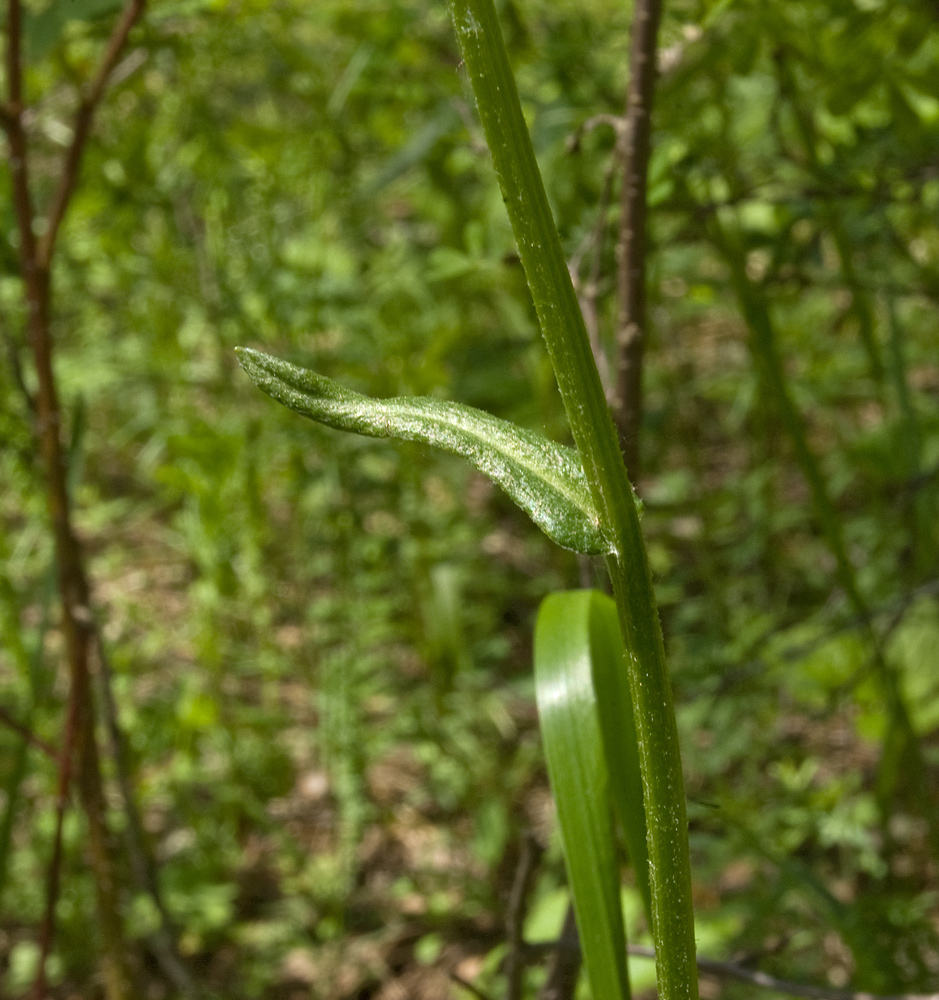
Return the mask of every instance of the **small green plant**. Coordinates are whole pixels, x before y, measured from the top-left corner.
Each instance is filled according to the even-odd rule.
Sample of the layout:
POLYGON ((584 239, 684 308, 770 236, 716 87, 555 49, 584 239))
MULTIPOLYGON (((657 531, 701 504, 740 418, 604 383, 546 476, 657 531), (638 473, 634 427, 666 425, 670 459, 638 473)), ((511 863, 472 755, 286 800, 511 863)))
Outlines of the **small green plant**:
POLYGON ((550 775, 558 806, 569 876, 593 996, 607 1000, 630 996, 610 805, 615 803, 648 908, 656 952, 660 996, 668 1000, 689 1000, 698 996, 685 803, 677 731, 657 609, 634 496, 534 154, 492 0, 451 0, 450 10, 539 320, 551 357, 577 450, 576 454, 540 436, 458 404, 425 399, 369 400, 318 375, 249 350, 239 350, 240 362, 258 385, 291 409, 329 425, 374 436, 424 441, 464 457, 502 486, 550 537, 571 550, 605 556, 616 604, 592 592, 552 595, 541 609, 536 639, 536 681, 550 775))

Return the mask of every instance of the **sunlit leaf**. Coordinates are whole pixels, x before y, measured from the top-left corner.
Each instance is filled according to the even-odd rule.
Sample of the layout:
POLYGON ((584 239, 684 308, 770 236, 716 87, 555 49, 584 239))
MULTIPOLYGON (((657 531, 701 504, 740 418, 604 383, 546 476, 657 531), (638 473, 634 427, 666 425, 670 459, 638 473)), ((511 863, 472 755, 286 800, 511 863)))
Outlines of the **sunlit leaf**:
POLYGON ((625 931, 620 901, 620 880, 613 826, 610 786, 593 677, 594 605, 602 595, 590 591, 553 593, 542 602, 537 621, 534 645, 536 692, 542 735, 550 780, 556 803, 570 885, 584 958, 594 998, 621 1000, 630 996, 625 944, 625 931))

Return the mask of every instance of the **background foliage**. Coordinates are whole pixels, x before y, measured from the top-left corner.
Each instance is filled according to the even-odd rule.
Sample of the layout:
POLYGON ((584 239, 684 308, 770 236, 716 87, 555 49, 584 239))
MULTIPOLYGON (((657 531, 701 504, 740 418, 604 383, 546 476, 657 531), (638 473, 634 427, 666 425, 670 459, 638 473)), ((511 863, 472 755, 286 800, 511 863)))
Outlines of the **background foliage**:
MULTIPOLYGON (((534 608, 548 590, 596 582, 595 569, 534 533, 513 505, 455 459, 321 429, 271 404, 236 368, 234 345, 258 346, 374 395, 423 394, 454 398, 566 440, 565 422, 444 6, 422 2, 165 2, 136 31, 90 145, 54 272, 59 380, 69 415, 72 483, 144 818, 183 953, 207 990, 229 997, 446 997, 452 970, 499 997, 505 901, 527 830, 546 848, 531 901, 530 940, 556 936, 564 906, 563 874, 537 730, 529 665, 534 608)), ((939 466, 939 172, 939 33, 935 5, 864 0, 674 0, 666 5, 650 184, 652 321, 640 495, 674 680, 686 769, 701 951, 753 959, 774 974, 888 993, 938 987, 939 826, 907 769, 882 758, 890 727, 867 628, 847 594, 830 538, 840 532, 872 628, 905 695, 933 796, 939 759, 937 470, 939 466), (781 375, 831 507, 820 507, 776 389, 781 375), (764 351, 754 316, 766 316, 774 351, 764 351)), ((610 0, 504 0, 500 12, 561 237, 599 311, 601 334, 612 329, 616 203, 603 193, 615 136, 603 125, 569 140, 591 115, 621 112, 630 10, 610 0)), ((41 478, 19 374, 31 388, 7 174, 0 181, 0 320, 10 359, 0 370, 0 544, 3 552, 0 705, 54 745, 60 736, 63 689, 41 478)), ((12 842, 1 854, 0 949, 6 994, 20 995, 32 979, 53 825, 55 766, 0 728, 0 773, 12 842)), ((113 13, 86 3, 72 21, 54 3, 30 24, 36 180, 52 177, 73 97, 62 82, 90 61, 113 13)), ((93 906, 79 814, 70 814, 53 981, 60 996, 94 996, 93 906)), ((126 894, 130 934, 141 942, 155 919, 149 898, 126 894)), ((153 998, 171 995, 142 942, 137 965, 153 998)), ((750 997, 753 988, 726 983, 709 995, 750 997)), ((635 938, 638 897, 626 887, 635 938)))

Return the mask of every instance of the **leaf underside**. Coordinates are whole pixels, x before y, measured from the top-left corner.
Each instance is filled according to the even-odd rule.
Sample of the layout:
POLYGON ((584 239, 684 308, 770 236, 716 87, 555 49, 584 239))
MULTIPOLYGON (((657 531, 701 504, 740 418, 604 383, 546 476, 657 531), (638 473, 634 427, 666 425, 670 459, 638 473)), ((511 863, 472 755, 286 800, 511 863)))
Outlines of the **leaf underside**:
POLYGON ((334 428, 379 438, 394 438, 422 442, 463 457, 502 488, 551 539, 566 548, 588 555, 608 554, 612 549, 602 532, 577 452, 538 434, 465 405, 423 397, 396 397, 377 400, 344 388, 327 377, 251 349, 236 348, 241 366, 260 388, 292 410, 334 428))

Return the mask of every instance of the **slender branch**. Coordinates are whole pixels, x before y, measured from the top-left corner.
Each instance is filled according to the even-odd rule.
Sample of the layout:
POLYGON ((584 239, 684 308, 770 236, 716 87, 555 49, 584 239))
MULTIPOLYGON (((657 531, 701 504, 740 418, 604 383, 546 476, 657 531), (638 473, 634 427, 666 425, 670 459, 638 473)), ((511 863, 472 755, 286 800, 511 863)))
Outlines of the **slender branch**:
POLYGON ((479 1000, 492 1000, 489 996, 473 984, 455 972, 450 972, 449 975, 450 980, 462 988, 466 990, 479 1000))
POLYGON ((595 226, 570 261, 568 269, 576 292, 605 395, 609 399, 612 393, 610 364, 600 338, 600 327, 597 306, 600 282, 603 237, 605 228, 607 209, 612 193, 615 160, 611 160, 604 174, 604 181, 597 209, 597 216, 595 226), (586 284, 582 286, 579 275, 580 263, 584 255, 589 249, 591 253, 590 271, 586 284))
POLYGON ((649 863, 653 905, 652 933, 658 948, 657 975, 662 1000, 697 1000, 697 972, 694 962, 694 931, 687 821, 679 741, 660 622, 634 494, 623 463, 621 451, 529 135, 492 0, 449 0, 450 10, 545 341, 549 351, 567 416, 611 555, 607 559, 626 650, 626 668, 635 711, 648 831, 649 863))
POLYGON ((46 902, 38 939, 39 959, 33 987, 33 1000, 46 1000, 46 967, 55 934, 55 916, 61 878, 61 869, 63 849, 63 827, 74 763, 78 748, 77 743, 80 710, 78 689, 73 686, 70 693, 63 745, 59 760, 59 767, 57 783, 56 818, 52 855, 47 876, 46 902))
POLYGON ((524 924, 532 878, 536 870, 541 851, 539 846, 530 833, 526 831, 522 839, 520 855, 507 906, 506 924, 507 938, 507 954, 505 968, 507 981, 506 1000, 522 1000, 525 965, 523 942, 524 924))
POLYGON ((58 757, 58 753, 50 744, 40 738, 28 727, 17 721, 4 709, 0 707, 0 723, 6 726, 22 737, 27 743, 43 752, 47 756, 55 761, 58 757))
POLYGON ((128 0, 110 36, 100 65, 79 105, 74 124, 72 141, 65 155, 57 189, 50 208, 46 230, 38 244, 38 263, 41 268, 49 269, 58 232, 77 183, 81 160, 97 107, 104 95, 108 81, 116 65, 132 28, 142 15, 146 0, 128 0))
POLYGON ((656 46, 661 13, 661 0, 636 0, 631 35, 630 73, 624 127, 621 132, 619 147, 624 169, 617 261, 617 383, 613 409, 625 462, 632 483, 637 484, 640 473, 640 431, 642 416, 642 375, 646 328, 646 255, 647 181, 651 142, 651 119, 656 73, 656 46))
MULTIPOLYGON (((89 589, 81 546, 73 527, 67 475, 67 459, 62 440, 61 415, 53 363, 53 343, 50 325, 50 293, 49 270, 55 234, 77 178, 77 169, 92 114, 142 0, 132 0, 112 35, 101 67, 80 112, 76 138, 67 158, 41 256, 33 231, 34 214, 28 174, 28 142, 23 126, 20 0, 9 0, 6 60, 11 118, 7 127, 14 207, 19 233, 19 254, 27 311, 27 324, 38 386, 36 397, 36 434, 46 473, 46 494, 55 547, 57 579, 61 608, 61 623, 70 680, 69 709, 60 780, 60 808, 62 812, 73 767, 82 805, 88 820, 88 847, 94 880, 102 946, 102 971, 107 1000, 128 1000, 132 992, 123 935, 117 865, 106 820, 106 805, 97 747, 89 670, 92 619, 89 610, 89 589)), ((50 878, 46 916, 41 933, 40 954, 47 954, 51 944, 61 848, 57 838, 50 878)), ((36 1000, 43 995, 44 961, 36 980, 36 1000)))
POLYGON ((566 147, 568 152, 574 152, 578 151, 584 136, 602 126, 611 127, 619 138, 626 129, 626 122, 625 118, 607 113, 601 113, 592 116, 584 121, 567 140, 566 147))
MULTIPOLYGON (((763 988, 810 1000, 939 1000, 939 993, 918 994, 908 993, 884 995, 861 991, 844 990, 817 986, 775 977, 736 963, 706 958, 698 956, 695 961, 700 972, 717 977, 732 978, 763 988)), ((563 935, 556 941, 533 943, 526 944, 526 949, 532 957, 546 954, 579 953, 579 943, 565 940, 563 935)), ((655 959, 655 948, 630 943, 627 947, 629 955, 640 958, 655 959)))
POLYGON ((551 946, 554 953, 545 983, 539 995, 539 1000, 573 1000, 581 967, 582 959, 578 930, 573 905, 569 904, 558 941, 551 946))
MULTIPOLYGON (((704 973, 725 978, 733 978, 763 988, 810 1000, 939 1000, 939 993, 921 994, 903 994, 883 995, 862 991, 842 990, 816 986, 778 978, 737 964, 699 957, 697 963, 699 970, 704 973)), ((646 946, 628 945, 629 955, 655 959, 655 950, 646 946)))
POLYGON ((19 346, 11 334, 5 322, 4 317, 0 317, 0 333, 5 343, 7 356, 12 376, 15 384, 26 405, 28 411, 34 416, 36 411, 36 402, 27 384, 20 359, 19 346))
POLYGON ((148 937, 148 943, 168 980, 186 997, 197 997, 199 991, 178 951, 173 923, 164 901, 153 861, 146 848, 143 827, 133 788, 127 742, 119 721, 113 694, 113 674, 99 625, 95 622, 95 645, 98 662, 98 687, 100 692, 101 712, 110 747, 117 785, 123 802, 126 819, 125 842, 132 871, 139 889, 150 896, 160 917, 160 927, 148 937))
POLYGON ((9 92, 9 104, 5 112, 12 118, 17 118, 21 110, 20 106, 22 101, 22 64, 21 60, 22 40, 22 9, 20 0, 8 0, 7 41, 6 57, 7 80, 9 92))

